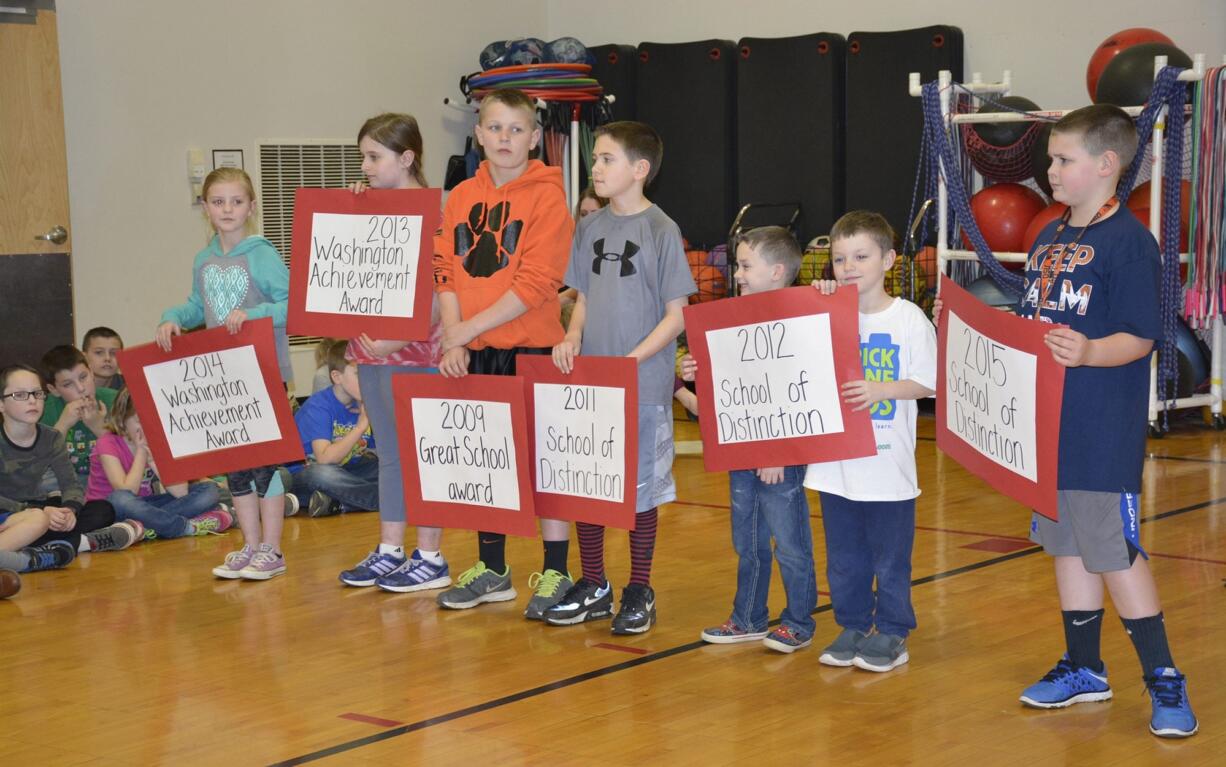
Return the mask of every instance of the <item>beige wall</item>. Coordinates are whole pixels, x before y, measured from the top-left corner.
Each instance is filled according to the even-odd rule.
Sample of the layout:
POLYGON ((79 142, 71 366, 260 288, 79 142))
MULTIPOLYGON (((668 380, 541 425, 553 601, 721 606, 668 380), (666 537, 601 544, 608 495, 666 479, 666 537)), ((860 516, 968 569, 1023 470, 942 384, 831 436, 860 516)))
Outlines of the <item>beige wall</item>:
POLYGON ((574 35, 589 45, 606 43, 673 42, 714 38, 777 37, 822 32, 885 31, 939 24, 958 25, 965 35, 965 76, 979 69, 987 80, 998 80, 1002 69, 1012 69, 1016 92, 1051 108, 1076 107, 1088 102, 1084 81, 1086 63, 1096 46, 1111 33, 1129 27, 1143 26, 1160 29, 1188 53, 1206 52, 1214 65, 1226 51, 1226 2, 1219 0, 939 0, 701 0, 697 2, 672 2, 657 0, 622 0, 606 3, 548 0, 548 36, 574 35))
POLYGON ((532 34, 544 28, 544 4, 479 0, 207 0, 58 0, 58 12, 74 244, 74 285, 78 335, 97 323, 113 326, 130 344, 148 341, 164 307, 184 300, 190 289, 191 260, 206 240, 200 209, 190 205, 186 148, 216 148, 244 148, 247 170, 253 169, 256 139, 352 138, 365 117, 388 109, 416 114, 423 129, 428 178, 440 184, 447 156, 461 151, 469 117, 442 105, 443 96, 456 95, 459 75, 478 69, 477 52, 489 41, 501 36, 532 34))
MULTIPOLYGON (((575 35, 589 44, 791 35, 820 31, 889 30, 938 23, 955 23, 966 32, 967 73, 977 68, 994 79, 1004 67, 1013 69, 1016 92, 1047 106, 1074 106, 1084 102, 1084 66, 1092 50, 1109 32, 1132 25, 1161 28, 1187 51, 1226 52, 1226 4, 1218 0, 1030 0, 1006 3, 957 0, 833 2, 809 0, 674 2, 631 0, 603 3, 566 0, 230 0, 59 0, 58 7, 73 234, 75 294, 78 332, 97 324, 113 325, 130 344, 148 340, 163 308, 184 299, 190 287, 190 261, 205 240, 199 209, 189 204, 186 148, 244 148, 250 170, 256 139, 349 138, 365 117, 383 110, 412 111, 420 120, 425 138, 427 174, 438 183, 447 156, 460 151, 469 118, 440 104, 443 97, 456 94, 459 75, 475 70, 477 53, 488 41, 506 37, 575 35)), ((305 372, 310 361, 296 360, 296 367, 305 372)))

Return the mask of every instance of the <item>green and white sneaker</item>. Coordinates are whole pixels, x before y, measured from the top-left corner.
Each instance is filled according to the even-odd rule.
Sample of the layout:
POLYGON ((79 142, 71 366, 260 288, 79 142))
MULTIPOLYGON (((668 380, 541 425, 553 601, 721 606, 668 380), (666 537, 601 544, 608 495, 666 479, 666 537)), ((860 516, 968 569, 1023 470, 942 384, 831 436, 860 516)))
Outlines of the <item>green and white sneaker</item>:
POLYGON ((451 609, 468 609, 487 602, 497 602, 515 600, 517 593, 512 585, 509 566, 504 574, 499 574, 487 569, 484 563, 479 561, 471 568, 460 575, 456 586, 441 593, 436 600, 440 607, 451 609))
POLYGON ((533 573, 529 579, 529 588, 534 590, 534 594, 530 599, 524 613, 525 618, 531 620, 544 620, 544 612, 557 603, 574 583, 568 575, 552 569, 547 569, 542 573, 533 573))

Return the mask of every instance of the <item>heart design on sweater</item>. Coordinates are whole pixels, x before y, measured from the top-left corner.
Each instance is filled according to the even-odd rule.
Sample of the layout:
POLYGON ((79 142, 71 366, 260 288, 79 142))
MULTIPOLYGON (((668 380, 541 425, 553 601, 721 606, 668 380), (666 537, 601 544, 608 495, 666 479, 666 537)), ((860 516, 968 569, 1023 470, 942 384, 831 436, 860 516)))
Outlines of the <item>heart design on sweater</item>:
POLYGON ((202 271, 204 299, 218 321, 223 322, 230 312, 241 305, 248 292, 248 274, 242 266, 235 265, 222 268, 210 263, 202 271))

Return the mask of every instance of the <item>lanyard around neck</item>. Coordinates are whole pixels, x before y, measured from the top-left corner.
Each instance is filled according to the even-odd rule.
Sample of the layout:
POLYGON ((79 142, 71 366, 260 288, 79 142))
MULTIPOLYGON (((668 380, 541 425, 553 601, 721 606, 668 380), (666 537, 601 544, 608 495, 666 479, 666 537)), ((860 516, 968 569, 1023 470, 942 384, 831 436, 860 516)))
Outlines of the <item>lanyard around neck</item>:
POLYGON ((1076 235, 1060 254, 1055 253, 1055 248, 1063 231, 1067 228, 1072 212, 1071 208, 1065 211, 1054 233, 1052 241, 1048 247, 1049 256, 1046 263, 1040 268, 1040 282, 1039 299, 1036 305, 1034 319, 1039 320, 1042 308, 1048 299, 1063 268, 1066 257, 1071 260, 1076 251, 1083 236, 1092 225, 1109 215, 1118 205, 1118 199, 1113 195, 1096 212, 1091 219, 1076 235))

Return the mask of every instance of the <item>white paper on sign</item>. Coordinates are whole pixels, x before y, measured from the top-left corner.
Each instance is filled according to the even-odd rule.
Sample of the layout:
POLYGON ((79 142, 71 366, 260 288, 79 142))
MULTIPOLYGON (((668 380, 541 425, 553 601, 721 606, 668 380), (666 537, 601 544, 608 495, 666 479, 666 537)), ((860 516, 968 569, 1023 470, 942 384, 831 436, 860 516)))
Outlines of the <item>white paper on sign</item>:
POLYGON ((414 448, 418 465, 423 500, 440 502, 490 506, 514 510, 520 509, 515 445, 512 428, 511 408, 508 403, 476 400, 428 398, 415 398, 411 401, 416 442, 414 448))
POLYGON ((418 215, 337 214, 317 212, 313 214, 305 307, 310 312, 404 318, 412 318, 421 236, 422 217, 418 215))
POLYGON ((947 397, 946 414, 947 428, 981 454, 1003 467, 1033 482, 1037 482, 1036 432, 1036 386, 1037 360, 1035 355, 1007 346, 983 335, 965 323, 957 314, 949 313, 945 355, 947 390, 937 395, 947 397))
POLYGON ((625 390, 619 387, 583 386, 538 383, 534 385, 536 485, 537 491, 619 503, 623 501, 625 490, 625 390))
POLYGON ((282 437, 253 345, 244 346, 182 358, 146 366, 144 371, 172 456, 178 458, 221 449, 278 440, 282 437))
POLYGON ((792 438, 838 433, 844 430, 835 374, 829 314, 822 313, 708 331, 706 335, 710 355, 713 392, 720 444, 792 438))

